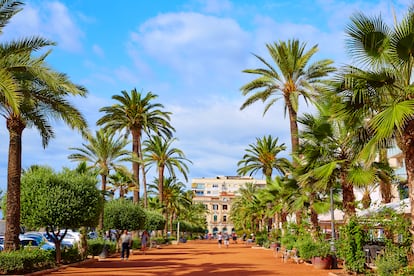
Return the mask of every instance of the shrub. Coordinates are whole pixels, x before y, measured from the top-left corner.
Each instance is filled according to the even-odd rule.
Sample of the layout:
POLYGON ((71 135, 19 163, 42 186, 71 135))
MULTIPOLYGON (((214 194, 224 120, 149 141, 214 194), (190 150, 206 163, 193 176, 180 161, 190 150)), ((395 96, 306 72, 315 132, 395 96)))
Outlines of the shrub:
POLYGON ((133 238, 132 241, 132 247, 131 245, 132 249, 136 250, 134 249, 140 249, 141 247, 141 239, 139 238, 133 238))
POLYGON ((329 242, 321 239, 321 240, 314 241, 310 235, 303 235, 295 244, 295 246, 298 250, 300 257, 305 260, 309 260, 313 257, 320 257, 324 258, 330 255, 331 255, 331 247, 329 242))
POLYGON ((82 260, 82 257, 77 247, 73 247, 71 248, 64 248, 66 249, 62 250, 61 255, 62 259, 61 260, 63 264, 68 264, 78 262, 82 260))
POLYGON ((22 249, 17 251, 5 252, 0 252, 0 274, 22 274, 39 270, 50 268, 55 266, 55 262, 54 251, 47 251, 39 249, 22 249))
POLYGON ((268 234, 267 231, 263 231, 258 233, 257 233, 256 237, 256 241, 257 245, 261 246, 266 247, 267 244, 269 247, 270 243, 268 238, 268 234))
POLYGON ((399 276, 407 276, 414 275, 414 266, 409 266, 402 268, 398 270, 398 271, 394 273, 394 275, 399 276))
POLYGON ((297 235, 295 234, 290 233, 286 233, 281 239, 281 243, 285 248, 290 250, 294 247, 296 243, 297 235))
POLYGON ((385 249, 383 255, 378 258, 375 262, 376 268, 377 266, 377 271, 378 275, 382 276, 393 275, 394 272, 406 266, 408 262, 407 257, 407 252, 406 248, 397 246, 389 243, 385 249))
POLYGON ((300 257, 305 260, 309 260, 316 255, 315 254, 315 253, 317 249, 317 245, 312 239, 310 236, 303 236, 305 237, 301 237, 295 244, 295 246, 297 249, 300 257))
POLYGON ((367 239, 364 231, 362 226, 358 224, 354 218, 349 221, 349 223, 340 229, 341 236, 338 242, 337 251, 338 255, 345 261, 345 266, 346 270, 352 272, 361 273, 365 271, 365 255, 363 250, 363 246, 367 239))
POLYGON ((95 256, 99 256, 103 250, 104 249, 104 245, 107 249, 109 254, 110 252, 111 254, 116 252, 116 242, 105 240, 101 238, 97 239, 91 240, 88 240, 88 249, 87 254, 90 255, 95 256))

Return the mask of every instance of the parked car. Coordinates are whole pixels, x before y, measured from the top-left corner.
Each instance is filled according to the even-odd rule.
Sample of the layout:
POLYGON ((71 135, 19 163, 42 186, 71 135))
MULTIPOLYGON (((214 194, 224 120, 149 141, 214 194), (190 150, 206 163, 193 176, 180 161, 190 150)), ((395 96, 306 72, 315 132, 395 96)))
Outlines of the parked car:
MULTIPOLYGON (((68 239, 64 238, 61 242, 61 248, 72 248, 74 244, 73 241, 73 239, 68 239)), ((47 240, 49 242, 53 244, 53 248, 55 247, 53 239, 47 232, 44 232, 43 235, 47 240)))
MULTIPOLYGON (((72 244, 74 244, 80 241, 80 233, 78 232, 76 232, 69 230, 66 233, 66 234, 64 238, 65 239, 72 242, 72 244)), ((63 236, 64 232, 62 229, 60 232, 61 236, 62 234, 63 236)))
POLYGON ((28 247, 26 246, 33 247, 39 247, 40 245, 36 239, 27 237, 19 237, 20 242, 20 246, 23 247, 28 247))
POLYGON ((89 239, 97 239, 99 236, 97 232, 96 231, 92 231, 87 234, 87 235, 89 239))
POLYGON ((52 251, 54 248, 54 243, 50 242, 45 238, 41 232, 27 232, 19 235, 20 243, 22 247, 29 246, 39 247, 43 249, 47 250, 51 249, 52 251))

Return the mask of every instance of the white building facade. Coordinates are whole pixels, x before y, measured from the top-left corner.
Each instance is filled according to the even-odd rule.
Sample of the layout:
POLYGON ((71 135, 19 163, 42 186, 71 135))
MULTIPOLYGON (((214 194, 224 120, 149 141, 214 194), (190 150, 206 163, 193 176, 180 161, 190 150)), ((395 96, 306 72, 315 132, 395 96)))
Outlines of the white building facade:
POLYGON ((243 187, 248 183, 252 183, 261 187, 265 187, 267 181, 255 179, 251 177, 229 176, 218 176, 214 178, 196 178, 192 179, 191 188, 194 194, 193 203, 202 203, 205 207, 207 211, 206 217, 207 223, 207 231, 213 235, 219 232, 230 233, 236 230, 231 220, 230 213, 232 205, 232 202, 239 193, 239 189, 243 187))

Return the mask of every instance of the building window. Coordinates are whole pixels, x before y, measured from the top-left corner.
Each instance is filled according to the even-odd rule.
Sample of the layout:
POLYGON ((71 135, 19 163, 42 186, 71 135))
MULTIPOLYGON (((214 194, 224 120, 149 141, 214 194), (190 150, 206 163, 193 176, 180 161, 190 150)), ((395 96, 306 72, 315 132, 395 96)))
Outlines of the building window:
POLYGON ((226 222, 227 220, 227 216, 224 215, 223 218, 223 222, 226 222))
POLYGON ((217 204, 213 204, 213 210, 218 210, 218 205, 217 204))
POLYGON ((208 209, 208 205, 206 204, 204 204, 204 207, 207 211, 208 209))
POLYGON ((222 205, 222 209, 225 210, 227 210, 227 205, 222 205))
POLYGON ((217 222, 217 215, 214 215, 213 217, 213 221, 216 222, 217 222))
POLYGON ((213 184, 212 187, 214 188, 218 188, 218 184, 213 184))

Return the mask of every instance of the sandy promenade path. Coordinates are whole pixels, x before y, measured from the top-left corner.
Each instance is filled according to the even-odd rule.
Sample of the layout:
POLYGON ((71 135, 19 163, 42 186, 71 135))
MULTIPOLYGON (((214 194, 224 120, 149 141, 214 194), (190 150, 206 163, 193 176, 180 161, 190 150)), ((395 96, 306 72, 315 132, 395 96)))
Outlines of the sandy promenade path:
POLYGON ((250 275, 275 275, 286 276, 290 275, 307 276, 326 276, 331 272, 338 272, 341 270, 318 270, 307 264, 297 264, 290 260, 285 264, 280 257, 275 257, 272 251, 259 248, 248 247, 243 244, 230 244, 229 248, 218 248, 216 241, 188 241, 190 242, 164 246, 159 249, 150 249, 145 256, 137 251, 130 257, 128 261, 121 261, 118 255, 112 257, 89 262, 76 267, 70 267, 64 268, 46 275, 70 275, 74 276, 85 275, 93 276, 104 275, 180 275, 196 276, 213 274, 229 276, 250 275))

